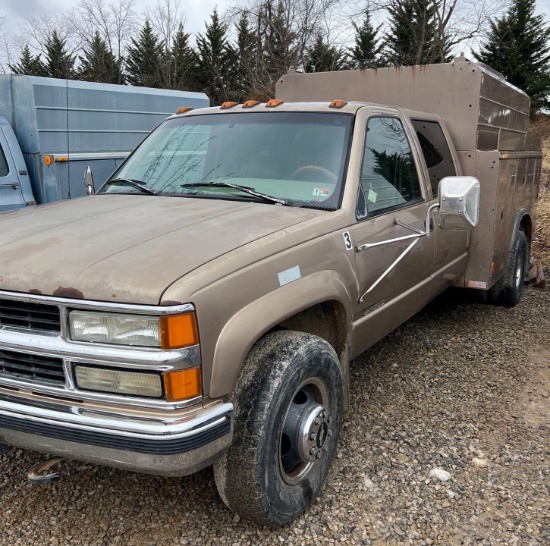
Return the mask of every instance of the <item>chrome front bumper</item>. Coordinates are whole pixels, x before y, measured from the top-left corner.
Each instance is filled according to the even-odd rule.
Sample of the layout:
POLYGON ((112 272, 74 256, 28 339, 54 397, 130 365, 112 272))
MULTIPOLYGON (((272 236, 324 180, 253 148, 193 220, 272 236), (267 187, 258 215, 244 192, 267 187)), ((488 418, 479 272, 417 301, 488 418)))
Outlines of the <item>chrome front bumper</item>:
POLYGON ((92 409, 87 409, 40 401, 20 403, 15 397, 0 395, 0 443, 80 460, 154 474, 170 476, 181 476, 191 474, 212 463, 232 442, 232 418, 233 404, 221 403, 206 409, 202 407, 180 419, 168 419, 122 416, 92 409))
POLYGON ((35 379, 31 368, 16 373, 3 371, 0 363, 0 443, 91 462, 149 473, 176 476, 190 474, 210 464, 232 443, 232 404, 212 401, 203 406, 203 396, 170 404, 167 400, 80 390, 72 373, 75 364, 160 373, 201 365, 199 345, 173 350, 106 345, 71 341, 68 330, 68 314, 72 308, 160 316, 195 310, 191 304, 168 306, 150 306, 86 301, 0 291, 0 299, 31 304, 43 304, 58 307, 60 316, 60 332, 47 333, 6 324, 0 324, 0 349, 24 359, 16 365, 24 366, 25 356, 53 358, 61 363, 64 380, 56 383, 35 379))

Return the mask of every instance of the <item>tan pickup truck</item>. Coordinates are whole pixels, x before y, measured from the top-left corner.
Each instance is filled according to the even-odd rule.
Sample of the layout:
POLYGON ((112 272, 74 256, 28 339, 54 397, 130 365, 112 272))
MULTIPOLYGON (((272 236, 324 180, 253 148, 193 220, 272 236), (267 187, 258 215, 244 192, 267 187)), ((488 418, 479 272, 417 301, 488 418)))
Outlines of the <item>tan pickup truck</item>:
POLYGON ((262 104, 252 101, 201 110, 182 109, 158 126, 93 196, 4 214, 0 218, 0 443, 71 458, 167 476, 183 476, 214 463, 216 483, 224 502, 239 515, 262 524, 288 524, 318 496, 337 448, 343 418, 349 406, 348 362, 407 320, 448 286, 476 288, 496 303, 512 306, 520 300, 533 230, 532 206, 540 176, 541 156, 526 144, 530 98, 487 67, 459 58, 450 64, 331 73, 285 75, 277 85, 277 99, 262 104))

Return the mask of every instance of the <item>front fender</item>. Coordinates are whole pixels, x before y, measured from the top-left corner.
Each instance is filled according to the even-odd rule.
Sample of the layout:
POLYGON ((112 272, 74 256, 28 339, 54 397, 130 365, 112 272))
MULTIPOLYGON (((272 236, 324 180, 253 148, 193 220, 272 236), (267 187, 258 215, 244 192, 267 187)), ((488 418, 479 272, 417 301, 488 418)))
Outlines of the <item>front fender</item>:
POLYGON ((350 307, 351 297, 340 275, 333 271, 321 271, 287 284, 257 299, 235 313, 225 325, 218 338, 213 356, 210 395, 214 399, 231 393, 235 387, 244 359, 256 341, 277 324, 301 311, 319 303, 336 300, 341 303, 346 312, 348 331, 350 330, 351 311, 350 307))

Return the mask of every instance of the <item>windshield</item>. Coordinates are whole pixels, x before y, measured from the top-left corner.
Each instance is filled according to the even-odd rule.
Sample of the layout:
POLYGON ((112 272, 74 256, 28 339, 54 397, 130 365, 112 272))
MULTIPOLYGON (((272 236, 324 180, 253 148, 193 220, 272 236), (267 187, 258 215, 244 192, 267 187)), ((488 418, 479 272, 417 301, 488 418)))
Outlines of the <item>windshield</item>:
POLYGON ((201 115, 170 119, 160 125, 120 167, 101 189, 100 193, 144 193, 139 184, 156 193, 194 197, 209 197, 239 199, 259 199, 249 190, 297 205, 312 205, 330 209, 338 209, 353 117, 347 114, 269 112, 201 115), (247 193, 227 184, 246 188, 247 193))

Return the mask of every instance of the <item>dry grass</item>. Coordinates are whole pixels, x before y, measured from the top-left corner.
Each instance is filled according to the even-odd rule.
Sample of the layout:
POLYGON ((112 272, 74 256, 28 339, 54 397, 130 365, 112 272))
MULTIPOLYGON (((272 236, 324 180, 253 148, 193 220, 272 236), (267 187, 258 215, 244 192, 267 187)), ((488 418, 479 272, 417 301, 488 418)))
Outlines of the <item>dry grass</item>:
POLYGON ((548 171, 542 175, 546 178, 546 184, 542 185, 542 179, 539 199, 536 204, 536 231, 532 246, 532 252, 535 262, 543 264, 546 268, 550 267, 550 188, 548 181, 550 175, 548 171))
POLYGON ((535 119, 530 128, 530 134, 542 138, 542 146, 543 156, 539 198, 536 204, 536 231, 532 246, 532 252, 535 262, 543 264, 546 268, 550 268, 550 115, 542 114, 535 119))

